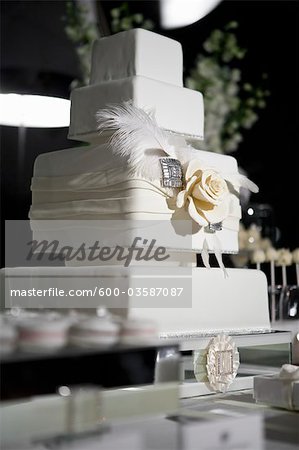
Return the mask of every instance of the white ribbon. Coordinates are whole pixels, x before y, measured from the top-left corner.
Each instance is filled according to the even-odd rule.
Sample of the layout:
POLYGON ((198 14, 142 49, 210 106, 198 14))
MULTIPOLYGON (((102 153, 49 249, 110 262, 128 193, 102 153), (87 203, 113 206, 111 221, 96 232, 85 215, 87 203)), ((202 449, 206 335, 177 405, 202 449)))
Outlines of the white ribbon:
POLYGON ((213 237, 214 243, 214 250, 217 261, 224 274, 225 279, 226 278, 228 277, 228 273, 223 263, 222 257, 221 246, 220 240, 218 238, 215 233, 213 237))
POLYGON ((203 248, 201 254, 202 259, 205 267, 209 269, 210 269, 209 258, 208 248, 208 244, 206 238, 205 238, 203 242, 203 248))
MULTIPOLYGON (((225 279, 226 278, 228 277, 228 273, 224 265, 222 258, 221 245, 220 241, 216 235, 216 232, 213 236, 213 250, 219 266, 222 270, 224 274, 225 279)), ((206 239, 206 237, 203 242, 203 248, 201 254, 204 266, 208 269, 212 268, 211 267, 209 262, 209 258, 208 243, 206 239)))

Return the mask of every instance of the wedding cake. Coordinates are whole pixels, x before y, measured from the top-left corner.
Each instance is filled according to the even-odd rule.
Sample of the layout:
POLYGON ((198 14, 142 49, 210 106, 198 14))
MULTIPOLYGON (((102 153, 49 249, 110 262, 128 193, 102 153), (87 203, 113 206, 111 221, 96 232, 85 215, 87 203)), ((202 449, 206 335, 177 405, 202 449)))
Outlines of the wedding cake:
MULTIPOLYGON (((178 263, 184 259, 194 261, 194 254, 201 253, 205 268, 192 267, 192 308, 133 308, 134 317, 157 319, 161 335, 185 335, 189 333, 240 332, 270 331, 266 279, 260 271, 225 269, 222 260, 222 253, 236 253, 238 249, 238 233, 241 214, 239 191, 241 186, 256 192, 257 186, 239 173, 236 160, 232 157, 199 150, 192 147, 192 141, 203 141, 204 119, 203 97, 201 93, 185 88, 182 81, 183 61, 181 45, 176 41, 143 29, 135 29, 99 39, 93 45, 90 85, 74 90, 71 97, 71 119, 68 138, 88 143, 74 148, 42 154, 36 159, 32 181, 32 202, 30 217, 35 235, 41 231, 44 222, 83 221, 141 221, 146 222, 165 221, 176 238, 166 245, 168 250, 175 253, 178 263), (178 220, 190 223, 190 245, 182 244, 176 226, 178 220), (210 269, 209 253, 215 253, 220 267, 210 269)), ((99 277, 105 268, 102 262, 89 269, 99 277)), ((127 278, 133 277, 140 269, 137 264, 127 270, 127 278)), ((118 269, 112 265, 109 274, 111 287, 117 286, 117 281, 113 281, 113 271, 118 269)), ((81 260, 68 265, 86 266, 91 263, 81 260)), ((158 276, 164 276, 162 266, 158 276)))

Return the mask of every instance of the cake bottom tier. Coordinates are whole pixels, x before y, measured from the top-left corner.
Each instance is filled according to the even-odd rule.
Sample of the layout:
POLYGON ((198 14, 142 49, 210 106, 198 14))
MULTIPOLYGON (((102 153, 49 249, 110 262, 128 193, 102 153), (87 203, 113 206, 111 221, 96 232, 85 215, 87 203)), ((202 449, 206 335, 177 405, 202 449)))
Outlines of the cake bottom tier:
POLYGON ((175 338, 180 337, 192 338, 201 335, 223 332, 230 333, 249 333, 266 332, 270 330, 268 303, 267 281, 263 272, 252 269, 227 269, 227 278, 221 269, 215 268, 209 269, 194 267, 142 267, 91 266, 87 267, 52 267, 8 268, 3 271, 5 282, 5 307, 16 306, 26 308, 40 307, 57 309, 96 308, 103 305, 115 312, 122 308, 122 313, 134 319, 155 321, 161 337, 175 338), (42 296, 21 295, 33 288, 42 290, 53 289, 42 296), (15 295, 16 290, 20 290, 20 295, 15 295), (58 295, 59 289, 65 295, 58 295))

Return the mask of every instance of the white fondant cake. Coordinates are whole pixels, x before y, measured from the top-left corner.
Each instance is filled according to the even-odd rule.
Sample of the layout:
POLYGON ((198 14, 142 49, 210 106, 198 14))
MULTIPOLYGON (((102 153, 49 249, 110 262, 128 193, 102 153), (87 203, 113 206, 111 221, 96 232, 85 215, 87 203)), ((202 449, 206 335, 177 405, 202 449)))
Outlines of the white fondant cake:
MULTIPOLYGON (((255 190, 255 186, 239 174, 236 160, 231 157, 194 149, 188 144, 187 135, 203 138, 203 103, 201 94, 181 86, 182 62, 180 45, 166 38, 139 29, 100 40, 93 47, 91 85, 74 91, 72 95, 72 108, 69 138, 90 142, 90 145, 40 155, 35 162, 32 184, 32 204, 30 215, 35 233, 43 233, 44 220, 99 220, 104 219, 163 220, 174 227, 176 219, 186 219, 194 225, 191 232, 192 241, 189 248, 179 247, 176 242, 166 247, 173 256, 164 267, 154 264, 145 276, 154 280, 170 281, 171 286, 183 279, 188 289, 192 282, 192 292, 185 298, 192 301, 192 305, 176 308, 176 299, 170 296, 163 300, 169 303, 169 308, 159 308, 160 297, 152 297, 152 307, 139 308, 137 303, 132 305, 132 317, 139 320, 150 319, 157 321, 161 335, 180 336, 224 331, 241 333, 270 330, 266 280, 261 272, 252 270, 228 270, 228 279, 224 275, 225 270, 221 258, 221 253, 236 253, 238 249, 238 233, 241 211, 238 192, 241 185, 255 190), (207 270, 188 266, 187 250, 193 258, 195 252, 202 252, 204 264, 208 267, 208 251, 214 252, 221 268, 207 270), (148 113, 148 109, 154 109, 155 119, 148 113), (169 275, 169 267, 178 271, 169 275), (185 264, 174 264, 177 259, 185 264)), ((119 288, 120 279, 124 279, 126 289, 134 287, 134 282, 140 280, 139 272, 143 269, 142 264, 130 268, 116 266, 116 260, 110 260, 108 266, 79 267, 73 260, 68 264, 76 266, 48 270, 72 275, 72 286, 88 280, 94 284, 95 278, 107 283, 110 288, 119 288)), ((82 299, 78 297, 75 307, 82 304, 82 299)), ((107 305, 111 307, 112 299, 105 298, 107 305)), ((63 277, 56 280, 58 284, 65 282, 63 277)), ((86 259, 81 265, 91 265, 86 259)), ((49 269, 44 269, 36 269, 43 273, 49 269)), ((127 294, 125 303, 131 298, 127 294)))
POLYGON ((168 83, 179 87, 183 87, 183 56, 181 44, 174 40, 143 29, 134 29, 119 33, 108 37, 104 37, 94 43, 92 55, 92 60, 90 82, 91 85, 113 80, 123 79, 134 76, 140 76, 168 83), (167 63, 164 59, 167 54, 167 63))
POLYGON ((130 316, 140 319, 155 319, 162 337, 196 337, 203 334, 216 334, 222 332, 230 334, 239 334, 270 331, 270 327, 268 307, 268 295, 267 280, 265 274, 258 270, 228 269, 228 277, 224 277, 222 271, 216 267, 208 270, 204 268, 192 268, 192 305, 185 308, 150 308, 138 307, 138 299, 134 303, 136 307, 130 309, 130 316))

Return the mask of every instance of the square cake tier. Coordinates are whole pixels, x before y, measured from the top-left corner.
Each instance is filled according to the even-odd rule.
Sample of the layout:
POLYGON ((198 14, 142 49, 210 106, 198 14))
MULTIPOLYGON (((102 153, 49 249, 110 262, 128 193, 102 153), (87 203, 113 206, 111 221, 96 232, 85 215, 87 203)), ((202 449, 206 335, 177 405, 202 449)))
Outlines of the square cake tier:
POLYGON ((99 110, 114 104, 121 104, 128 101, 132 102, 132 105, 150 112, 154 112, 157 123, 161 128, 174 132, 192 136, 203 139, 204 109, 202 94, 200 92, 166 83, 141 76, 135 76, 120 80, 115 80, 76 89, 72 92, 71 99, 71 117, 68 137, 71 139, 90 142, 97 133, 98 126, 96 118, 96 115, 99 110))
MULTIPOLYGON (((205 240, 209 251, 215 251, 215 245, 221 253, 236 253, 238 249, 238 234, 241 209, 237 190, 229 191, 229 209, 228 214, 222 225, 222 230, 213 232, 207 227, 201 227, 192 221, 185 208, 177 209, 176 204, 177 189, 162 188, 160 180, 148 180, 139 176, 131 176, 130 171, 130 166, 125 160, 113 154, 107 143, 74 148, 43 154, 36 159, 32 181, 32 204, 29 217, 34 221, 63 221, 67 220, 72 221, 99 221, 103 220, 118 221, 122 220, 147 222, 156 221, 166 222, 177 239, 173 239, 170 245, 166 245, 169 249, 176 250, 202 252, 205 240), (181 244, 178 227, 181 221, 187 221, 190 225, 187 232, 191 236, 186 245, 186 240, 181 244)), ((198 150, 194 152, 202 163, 217 170, 232 174, 237 174, 237 163, 233 157, 198 150)))
POLYGON ((174 85, 179 87, 183 87, 183 57, 181 44, 177 41, 150 31, 143 29, 132 29, 108 37, 104 37, 94 42, 92 53, 92 65, 90 81, 91 85, 102 83, 107 81, 118 80, 134 76, 141 76, 174 85))

